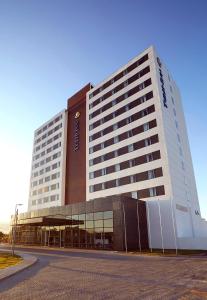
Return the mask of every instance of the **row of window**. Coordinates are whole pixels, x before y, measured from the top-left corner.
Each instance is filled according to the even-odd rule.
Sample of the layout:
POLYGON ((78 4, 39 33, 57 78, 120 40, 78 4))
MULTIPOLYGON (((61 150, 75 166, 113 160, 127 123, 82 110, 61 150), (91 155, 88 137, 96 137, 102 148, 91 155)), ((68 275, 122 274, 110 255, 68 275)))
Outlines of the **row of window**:
MULTIPOLYGON (((155 111, 155 107, 156 106, 152 105, 135 113, 128 117, 123 119, 116 123, 105 128, 104 129, 97 132, 90 136, 89 137, 89 142, 93 141, 101 137, 114 131, 127 125, 144 117, 154 112, 155 111)), ((123 108, 124 110, 124 107, 123 108)))
POLYGON ((45 131, 50 127, 62 119, 62 115, 61 115, 57 117, 49 123, 42 128, 37 131, 36 135, 40 135, 41 133, 45 131))
POLYGON ((96 100, 92 103, 89 104, 89 109, 93 108, 94 107, 100 103, 104 101, 111 96, 115 94, 132 83, 139 79, 145 75, 150 72, 150 67, 148 66, 142 70, 126 80, 117 86, 113 89, 102 96, 96 100))
MULTIPOLYGON (((157 126, 157 123, 155 119, 154 120, 147 122, 139 126, 124 132, 104 142, 97 144, 94 146, 89 148, 89 152, 90 154, 118 143, 136 135, 144 132, 157 126)), ((129 118, 131 118, 130 116, 129 118)))
POLYGON ((55 173, 49 176, 47 176, 44 178, 38 179, 40 180, 33 181, 31 185, 33 187, 37 187, 35 186, 40 185, 44 183, 49 181, 54 180, 60 177, 60 172, 56 172, 58 173, 55 173))
MULTIPOLYGON (((142 199, 152 197, 165 195, 165 189, 163 185, 159 186, 157 186, 149 188, 143 189, 136 191, 124 193, 120 194, 126 197, 128 197, 138 199, 142 199), (133 197, 132 195, 133 193, 133 197)), ((116 194, 111 194, 111 196, 114 196, 118 194, 116 194)), ((96 199, 95 197, 94 199, 96 199)))
MULTIPOLYGON (((151 99, 152 97, 153 99, 153 93, 152 91, 134 100, 125 106, 120 108, 112 113, 98 120, 89 126, 89 130, 92 130, 97 127, 120 115, 125 112, 151 99)), ((111 107, 121 102, 119 98, 120 98, 119 96, 116 100, 115 98, 112 102, 110 102, 111 107)), ((128 92, 123 95, 125 95, 124 98, 121 96, 123 100, 127 98, 128 98, 128 92)), ((102 107, 100 110, 101 110, 104 108, 102 107)))
POLYGON ((157 134, 141 140, 132 144, 122 147, 114 151, 109 152, 101 156, 99 156, 93 159, 89 160, 89 164, 90 166, 95 165, 100 163, 114 158, 128 153, 134 151, 148 146, 159 142, 158 136, 157 134))
POLYGON ((120 79, 124 76, 129 73, 137 67, 144 63, 144 62, 148 60, 148 53, 141 58, 135 62, 127 68, 119 73, 114 77, 110 80, 108 81, 102 86, 94 91, 89 95, 89 99, 90 99, 95 96, 102 91, 108 87, 112 84, 120 79))
POLYGON ((94 171, 89 173, 89 178, 91 179, 106 175, 116 172, 126 169, 143 164, 156 160, 160 159, 161 157, 160 152, 159 150, 151 153, 146 154, 120 163, 112 165, 108 167, 94 171))
POLYGON ((40 198, 36 200, 32 200, 32 206, 39 204, 51 202, 59 200, 59 196, 58 194, 56 195, 49 196, 42 198, 40 198))
POLYGON ((76 215, 67 216, 67 219, 74 220, 82 220, 80 221, 89 220, 95 220, 93 221, 103 219, 109 219, 113 218, 113 211, 104 211, 100 212, 93 212, 76 215))
POLYGON ((157 178, 163 176, 162 168, 157 168, 155 169, 146 171, 136 174, 119 178, 92 185, 89 186, 89 192, 91 193, 112 188, 134 183, 152 179, 157 178))
POLYGON ((42 139, 43 140, 52 134, 57 131, 61 128, 62 128, 62 123, 61 123, 55 127, 43 135, 37 139, 35 140, 35 144, 39 143, 42 139))
POLYGON ((41 145, 42 148, 56 140, 62 136, 62 132, 59 133, 53 137, 49 139, 43 143, 41 145))
POLYGON ((32 196, 38 195, 44 193, 58 189, 59 189, 59 183, 55 183, 57 184, 52 184, 52 185, 41 188, 37 190, 32 191, 32 196))
POLYGON ((46 173, 59 167, 60 167, 60 162, 58 162, 52 165, 42 169, 33 173, 33 177, 36 177, 44 174, 45 173, 46 173))
POLYGON ((151 129, 156 127, 157 125, 156 119, 153 120, 148 122, 147 122, 139 126, 128 131, 118 135, 104 142, 98 144, 94 146, 89 148, 89 152, 90 154, 105 148, 120 142, 129 138, 135 136, 151 129))
POLYGON ((32 168, 35 169, 51 161, 56 159, 61 156, 61 152, 58 152, 54 154, 53 155, 46 158, 39 162, 35 164, 34 164, 32 168))
MULTIPOLYGON (((48 148, 47 149, 47 150, 42 152, 41 155, 42 157, 44 152, 44 154, 49 153, 54 150, 55 150, 60 147, 61 147, 61 142, 58 143, 48 148)), ((36 153, 39 149, 40 151, 40 146, 37 146, 35 149, 36 153)), ((46 146, 42 144, 42 146, 41 144, 42 148, 46 146)), ((37 160, 39 158, 38 156, 37 160)))
POLYGON ((131 96, 139 92, 150 85, 151 85, 152 82, 150 78, 128 91, 124 93, 123 94, 112 101, 103 106, 95 111, 89 115, 89 119, 91 119, 102 113, 107 110, 113 106, 114 106, 119 103, 131 96))

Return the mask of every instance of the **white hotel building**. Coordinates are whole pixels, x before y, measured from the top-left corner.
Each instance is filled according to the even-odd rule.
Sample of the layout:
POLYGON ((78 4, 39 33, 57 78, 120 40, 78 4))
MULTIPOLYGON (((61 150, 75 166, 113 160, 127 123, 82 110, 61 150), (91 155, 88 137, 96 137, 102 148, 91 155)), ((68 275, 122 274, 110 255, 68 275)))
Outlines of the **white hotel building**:
POLYGON ((28 206, 28 211, 45 208, 47 207, 64 205, 65 191, 65 168, 66 142, 67 138, 66 134, 67 118, 66 110, 63 110, 36 130, 34 134, 34 140, 31 171, 30 186, 28 206))
POLYGON ((87 156, 87 200, 119 194, 123 194, 146 201, 148 213, 148 223, 149 239, 152 247, 162 247, 162 228, 164 246, 168 248, 181 247, 185 248, 187 244, 191 248, 207 244, 201 237, 207 236, 206 222, 201 217, 192 162, 186 128, 182 105, 179 90, 169 71, 157 54, 154 47, 150 47, 93 88, 88 94, 87 101, 87 113, 88 117, 87 130, 88 142, 85 148, 90 150, 87 156))
MULTIPOLYGON (((45 230, 43 226, 62 225, 66 226, 64 232, 60 233, 60 244, 84 247, 96 247, 96 241, 105 248, 124 249, 126 243, 124 230, 128 230, 131 239, 128 243, 128 248, 137 249, 137 228, 141 228, 138 234, 140 241, 140 235, 144 246, 151 248, 207 249, 207 227, 206 222, 201 216, 183 110, 179 91, 169 71, 153 47, 149 47, 99 84, 93 86, 89 84, 68 99, 67 110, 62 111, 35 131, 28 210, 30 214, 20 216, 19 224, 34 224, 33 215, 42 217, 42 222, 37 220, 37 230, 45 230), (126 217, 120 212, 125 204, 127 210, 126 217), (104 213, 111 216, 110 222, 104 220, 104 213), (48 219, 48 214, 54 216, 52 220, 48 219), (46 212, 45 208, 55 208, 46 212), (94 219, 86 220, 93 215, 94 219), (96 221, 100 216, 103 220, 96 221), (87 227, 93 223, 94 227, 87 227), (122 227, 126 222, 126 229, 122 227), (59 218, 65 214, 65 218, 59 218)), ((45 240, 39 244, 52 244, 52 228, 49 234, 44 233, 45 240)))

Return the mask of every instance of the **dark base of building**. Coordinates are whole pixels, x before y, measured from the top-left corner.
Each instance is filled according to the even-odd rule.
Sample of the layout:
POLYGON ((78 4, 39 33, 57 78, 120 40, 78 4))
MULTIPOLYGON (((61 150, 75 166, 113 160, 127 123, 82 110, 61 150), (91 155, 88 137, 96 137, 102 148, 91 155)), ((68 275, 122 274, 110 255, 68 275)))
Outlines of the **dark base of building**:
POLYGON ((148 234, 145 202, 122 196, 110 196, 112 197, 101 198, 86 202, 82 202, 65 206, 48 208, 22 214, 19 215, 17 225, 13 227, 15 231, 15 239, 17 244, 75 248, 116 250, 118 251, 127 250, 144 250, 149 248, 148 243, 148 234))

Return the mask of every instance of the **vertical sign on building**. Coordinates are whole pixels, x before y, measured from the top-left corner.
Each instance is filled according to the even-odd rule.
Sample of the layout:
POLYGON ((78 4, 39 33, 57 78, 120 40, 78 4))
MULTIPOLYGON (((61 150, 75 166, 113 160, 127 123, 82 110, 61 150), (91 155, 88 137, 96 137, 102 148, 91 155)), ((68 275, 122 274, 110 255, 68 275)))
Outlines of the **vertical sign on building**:
POLYGON ((164 82, 162 70, 162 65, 160 60, 158 56, 157 58, 157 62, 159 66, 159 71, 161 86, 163 98, 163 103, 164 107, 168 108, 167 104, 167 100, 166 95, 164 82))
POLYGON ((80 116, 80 112, 76 112, 74 120, 74 151, 78 151, 79 150, 80 138, 80 119, 79 121, 80 116))

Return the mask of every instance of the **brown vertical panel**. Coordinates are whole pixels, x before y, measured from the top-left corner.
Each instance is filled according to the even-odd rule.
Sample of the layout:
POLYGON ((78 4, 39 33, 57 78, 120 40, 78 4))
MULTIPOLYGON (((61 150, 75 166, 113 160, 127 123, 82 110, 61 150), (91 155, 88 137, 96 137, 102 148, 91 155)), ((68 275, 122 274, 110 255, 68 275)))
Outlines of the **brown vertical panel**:
POLYGON ((90 89, 92 84, 88 84, 84 87, 74 95, 68 99, 68 114, 67 137, 66 162, 66 179, 65 183, 66 187, 65 200, 65 204, 70 204, 79 202, 86 201, 86 94, 90 89))

